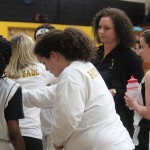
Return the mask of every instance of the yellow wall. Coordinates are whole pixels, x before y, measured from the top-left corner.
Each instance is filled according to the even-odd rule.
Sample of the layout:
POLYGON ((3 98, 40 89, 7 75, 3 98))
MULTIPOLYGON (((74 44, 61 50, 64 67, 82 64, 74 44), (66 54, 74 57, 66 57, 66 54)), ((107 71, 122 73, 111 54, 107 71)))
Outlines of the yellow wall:
MULTIPOLYGON (((2 35, 7 39, 8 39, 12 36, 17 33, 24 33, 32 37, 33 39, 35 28, 36 28, 40 25, 42 24, 38 23, 34 23, 20 22, 6 22, 0 21, 0 35, 2 35)), ((52 24, 55 28, 63 30, 64 29, 67 27, 74 27, 79 29, 83 31, 89 35, 89 36, 93 38, 92 31, 92 30, 91 26, 80 26, 70 25, 66 25, 52 24)))

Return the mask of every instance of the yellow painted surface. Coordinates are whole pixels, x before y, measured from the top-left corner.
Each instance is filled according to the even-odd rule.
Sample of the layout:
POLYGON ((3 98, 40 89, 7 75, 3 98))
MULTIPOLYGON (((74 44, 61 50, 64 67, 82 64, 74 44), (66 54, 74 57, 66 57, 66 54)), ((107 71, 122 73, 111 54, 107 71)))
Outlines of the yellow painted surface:
MULTIPOLYGON (((34 23, 20 22, 8 22, 0 21, 0 35, 2 35, 7 39, 8 39, 12 36, 18 33, 24 33, 32 37, 33 39, 35 29, 40 25, 42 24, 38 23, 34 23)), ((92 31, 92 27, 90 26, 82 26, 68 25, 52 24, 55 28, 62 30, 66 28, 67 27, 74 27, 79 29, 86 33, 91 37, 93 38, 92 31)))

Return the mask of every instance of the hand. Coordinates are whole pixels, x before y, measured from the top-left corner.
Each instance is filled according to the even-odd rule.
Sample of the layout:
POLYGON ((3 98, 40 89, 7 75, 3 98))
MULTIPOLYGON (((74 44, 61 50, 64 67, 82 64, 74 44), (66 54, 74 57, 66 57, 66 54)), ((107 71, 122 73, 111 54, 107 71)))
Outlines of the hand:
POLYGON ((56 150, 63 150, 63 146, 58 146, 54 145, 55 149, 56 150))
POLYGON ((130 108, 130 109, 134 109, 134 108, 138 103, 138 98, 136 97, 132 97, 127 94, 127 92, 126 92, 124 97, 126 104, 126 106, 130 108))
POLYGON ((116 89, 109 89, 109 90, 113 97, 114 97, 116 93, 116 89))

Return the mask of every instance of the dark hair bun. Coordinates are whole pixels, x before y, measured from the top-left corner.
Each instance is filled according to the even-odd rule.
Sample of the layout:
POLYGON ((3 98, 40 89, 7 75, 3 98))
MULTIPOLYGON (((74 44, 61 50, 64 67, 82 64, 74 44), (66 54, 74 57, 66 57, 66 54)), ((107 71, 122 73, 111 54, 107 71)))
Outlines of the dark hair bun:
POLYGON ((0 76, 3 76, 1 75, 5 72, 4 71, 10 60, 11 54, 12 52, 11 43, 4 38, 4 37, 0 35, 0 65, 1 63, 0 68, 0 76))

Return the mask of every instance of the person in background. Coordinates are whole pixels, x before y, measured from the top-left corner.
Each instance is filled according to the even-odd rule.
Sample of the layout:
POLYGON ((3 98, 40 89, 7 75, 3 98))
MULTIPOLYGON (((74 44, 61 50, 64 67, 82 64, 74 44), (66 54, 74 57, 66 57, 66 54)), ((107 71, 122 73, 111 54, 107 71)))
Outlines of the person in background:
POLYGON ((41 13, 36 13, 33 19, 34 19, 35 22, 39 23, 43 23, 45 20, 44 15, 41 13))
POLYGON ((23 92, 24 100, 24 104, 32 106, 33 105, 44 107, 45 106, 54 106, 54 122, 52 128, 52 133, 54 145, 56 150, 76 150, 133 150, 134 146, 128 132, 120 120, 120 118, 116 112, 113 98, 100 74, 90 61, 94 58, 97 48, 94 42, 90 40, 88 36, 76 29, 72 28, 67 28, 63 31, 55 29, 51 30, 43 35, 41 39, 37 41, 34 51, 39 61, 45 65, 46 69, 53 73, 58 79, 57 85, 53 85, 45 88, 39 89, 33 91, 27 90, 23 92), (44 98, 41 100, 40 98, 44 98))
POLYGON ((97 52, 97 56, 92 62, 94 65, 98 70, 102 76, 109 90, 114 98, 116 111, 119 114, 124 126, 126 127, 131 137, 133 136, 134 129, 133 124, 133 111, 129 109, 126 107, 124 99, 124 95, 126 91, 126 87, 127 81, 130 77, 132 74, 140 82, 142 78, 144 75, 144 73, 141 61, 136 53, 132 51, 130 47, 131 47, 134 42, 134 36, 132 28, 132 23, 124 12, 117 8, 112 8, 108 7, 101 10, 96 14, 93 20, 93 31, 95 38, 99 44, 101 44, 98 51, 97 52))
POLYGON ((8 143, 11 142, 15 150, 26 150, 24 142, 20 131, 18 119, 20 119, 24 118, 24 116, 22 104, 22 93, 20 85, 7 78, 4 74, 6 66, 7 66, 10 60, 11 54, 12 52, 11 43, 4 38, 5 37, 0 36, 0 82, 0 149, 3 150, 8 150, 8 143))
POLYGON ((137 54, 138 55, 139 55, 140 45, 140 35, 138 33, 134 32, 135 39, 134 44, 132 48, 132 50, 136 52, 137 54))
POLYGON ((42 35, 47 32, 51 30, 51 29, 55 29, 55 27, 49 24, 46 23, 37 27, 34 33, 34 40, 37 41, 41 36, 42 35))
MULTIPOLYGON (((53 115, 52 114, 53 108, 44 108, 42 109, 41 110, 40 116, 41 120, 41 125, 43 137, 42 139, 43 145, 43 150, 54 150, 53 141, 52 143, 51 134, 52 118, 53 115)), ((55 29, 52 25, 48 24, 44 24, 36 28, 34 35, 34 37, 35 41, 39 40, 41 37, 43 35, 52 29, 55 29)), ((57 79, 52 80, 54 81, 50 81, 50 85, 56 83, 56 81, 57 79)))
MULTIPOLYGON (((126 105, 134 110, 134 125, 135 129, 133 139, 133 141, 136 147, 136 150, 146 150, 150 149, 150 136, 149 138, 150 132, 150 70, 148 70, 145 74, 145 75, 142 81, 139 86, 138 91, 138 97, 133 97, 129 96, 126 92, 125 99, 126 105)), ((141 53, 140 53, 144 61, 146 61, 150 60, 150 30, 147 30, 143 32, 140 37, 140 44, 141 50, 140 48, 141 53)))
MULTIPOLYGON (((23 89, 34 89, 42 87, 47 85, 52 78, 54 78, 47 70, 46 72, 44 65, 38 63, 33 51, 34 45, 32 38, 24 34, 19 34, 12 36, 10 40, 12 47, 12 55, 9 63, 6 69, 7 75, 8 77, 12 79, 16 82, 22 85, 23 89)), ((41 123, 40 118, 40 113, 41 109, 35 107, 31 108, 28 108, 24 106, 24 109, 25 119, 19 121, 21 132, 23 136, 27 150, 43 150, 42 139, 41 123)))

